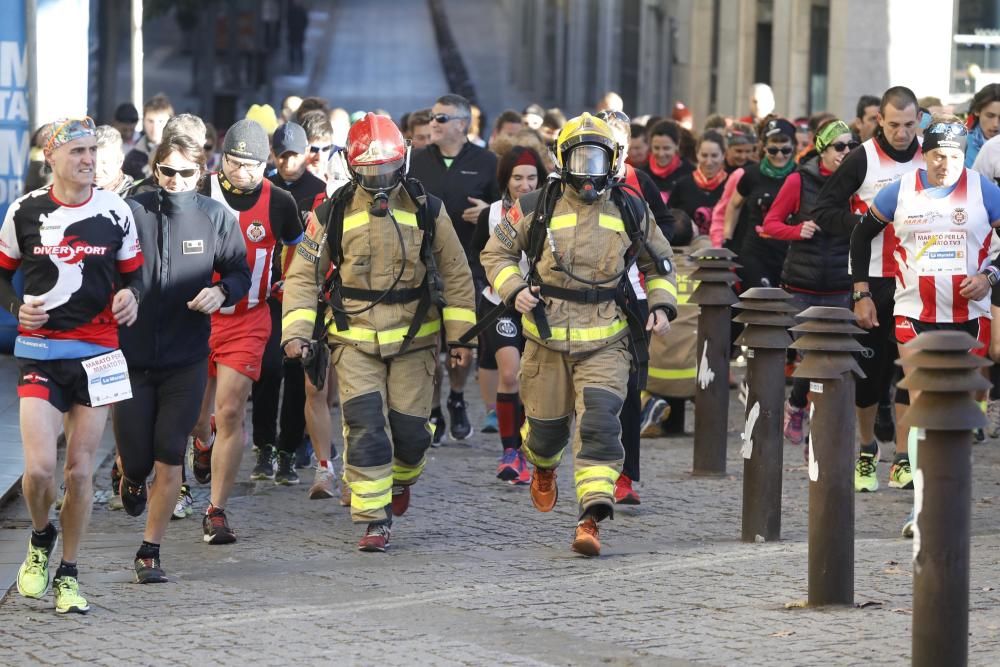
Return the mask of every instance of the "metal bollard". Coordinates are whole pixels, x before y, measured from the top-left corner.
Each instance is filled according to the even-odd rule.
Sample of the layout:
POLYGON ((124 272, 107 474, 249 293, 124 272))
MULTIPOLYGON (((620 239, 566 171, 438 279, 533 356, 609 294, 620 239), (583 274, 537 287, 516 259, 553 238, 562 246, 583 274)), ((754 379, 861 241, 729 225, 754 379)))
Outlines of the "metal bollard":
POLYGON ((854 472, 856 452, 855 443, 855 383, 850 373, 865 377, 852 354, 865 348, 853 337, 865 331, 856 325, 856 316, 846 308, 810 307, 797 316, 802 322, 790 330, 804 334, 789 347, 806 352, 794 376, 810 379, 812 406, 810 416, 809 457, 808 606, 849 605, 854 602, 854 472))
POLYGON ((706 248, 691 254, 698 267, 689 278, 699 282, 689 301, 700 306, 697 339, 697 361, 693 475, 723 476, 726 471, 727 436, 728 432, 730 323, 730 306, 738 300, 730 287, 738 279, 732 269, 740 267, 734 260, 736 253, 724 248, 706 248))
POLYGON ((791 315, 798 310, 788 302, 793 297, 782 289, 757 287, 743 292, 734 307, 743 310, 733 321, 748 325, 735 343, 749 347, 747 371, 748 391, 742 452, 744 463, 742 528, 741 538, 745 542, 780 540, 783 451, 784 375, 786 349, 791 342, 787 329, 796 322, 791 315))
POLYGON ((913 601, 912 639, 912 664, 916 666, 945 665, 966 665, 968 661, 968 635, 971 492, 971 458, 972 430, 986 425, 986 419, 970 392, 990 388, 990 383, 979 370, 991 364, 988 360, 969 354, 969 350, 983 346, 974 337, 962 331, 935 331, 920 334, 904 348, 917 352, 899 363, 911 370, 898 386, 919 393, 907 412, 903 425, 926 429, 914 472, 913 601))

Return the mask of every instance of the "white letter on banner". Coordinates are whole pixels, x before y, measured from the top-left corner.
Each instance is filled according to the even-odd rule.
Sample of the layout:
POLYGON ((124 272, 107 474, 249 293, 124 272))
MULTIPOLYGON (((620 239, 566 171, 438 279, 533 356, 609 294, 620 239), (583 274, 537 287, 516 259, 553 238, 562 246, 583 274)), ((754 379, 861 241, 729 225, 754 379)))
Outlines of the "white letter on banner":
POLYGON ((27 162, 30 139, 30 134, 24 130, 6 129, 0 129, 0 177, 13 176, 20 178, 24 175, 24 170, 27 162))
POLYGON ((0 87, 11 88, 16 87, 21 88, 25 87, 27 80, 27 72, 26 47, 22 50, 19 43, 15 41, 0 42, 0 87))

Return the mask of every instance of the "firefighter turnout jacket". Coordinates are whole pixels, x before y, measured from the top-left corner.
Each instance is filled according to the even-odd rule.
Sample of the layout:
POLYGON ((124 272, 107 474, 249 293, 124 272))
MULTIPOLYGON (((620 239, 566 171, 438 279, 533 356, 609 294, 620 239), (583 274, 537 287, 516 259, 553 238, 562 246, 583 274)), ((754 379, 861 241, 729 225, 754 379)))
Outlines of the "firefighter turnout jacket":
MULTIPOLYGON (((522 321, 524 336, 553 351, 575 354, 593 352, 628 336, 627 316, 613 298, 600 297, 596 291, 617 288, 616 277, 625 269, 627 252, 633 244, 621 214, 607 191, 593 204, 583 203, 574 189, 567 187, 553 209, 543 251, 536 260, 535 271, 542 285, 560 290, 594 291, 593 303, 547 296, 543 287, 544 312, 552 337, 542 339, 533 313, 524 314, 522 321), (596 288, 573 279, 559 265, 585 280, 603 283, 596 288)), ((520 199, 496 228, 481 255, 481 261, 491 285, 505 303, 512 304, 521 290, 527 288, 529 276, 523 276, 519 264, 522 252, 529 253, 529 232, 535 210, 523 211, 520 199)), ((677 296, 674 272, 670 260, 659 266, 650 251, 663 261, 672 258, 671 246, 653 221, 652 215, 643 202, 645 239, 638 249, 637 266, 646 277, 646 290, 650 312, 659 307, 676 314, 677 296)))
MULTIPOLYGON (((331 343, 350 345, 365 353, 387 359, 399 353, 405 337, 418 310, 420 292, 427 270, 421 257, 421 245, 425 232, 418 227, 418 205, 400 185, 389 193, 389 215, 379 217, 370 213, 373 195, 358 186, 344 208, 340 252, 331 249, 330 230, 325 227, 334 199, 327 200, 310 214, 305 238, 299 246, 287 272, 284 288, 282 331, 282 343, 295 338, 313 340, 321 286, 332 267, 331 257, 342 256, 344 260, 339 268, 339 281, 345 292, 342 305, 348 327, 340 331, 327 309, 319 315, 330 320, 326 328, 331 343), (372 305, 374 295, 391 289, 395 296, 372 305), (368 292, 368 298, 347 295, 368 292)), ((429 210, 436 210, 432 251, 443 286, 444 308, 433 303, 406 351, 435 347, 443 323, 448 344, 454 344, 475 322, 474 286, 465 253, 445 209, 428 194, 429 210)))

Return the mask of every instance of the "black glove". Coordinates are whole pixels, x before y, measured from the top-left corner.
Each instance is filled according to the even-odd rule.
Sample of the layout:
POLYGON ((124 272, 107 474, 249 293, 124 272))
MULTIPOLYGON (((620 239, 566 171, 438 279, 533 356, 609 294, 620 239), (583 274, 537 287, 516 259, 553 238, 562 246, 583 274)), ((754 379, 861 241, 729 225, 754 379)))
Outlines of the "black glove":
POLYGON ((330 349, 324 341, 311 341, 309 347, 303 351, 301 362, 305 373, 317 390, 321 391, 324 389, 330 361, 330 349))

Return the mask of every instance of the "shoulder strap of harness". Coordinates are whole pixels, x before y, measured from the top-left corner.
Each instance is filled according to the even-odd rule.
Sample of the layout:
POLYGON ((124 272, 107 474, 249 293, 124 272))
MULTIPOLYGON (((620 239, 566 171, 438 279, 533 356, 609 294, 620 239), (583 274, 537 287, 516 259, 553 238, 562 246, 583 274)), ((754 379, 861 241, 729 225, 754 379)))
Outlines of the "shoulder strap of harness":
POLYGON ((647 333, 638 308, 638 296, 628 275, 628 269, 636 260, 641 246, 646 245, 647 226, 642 224, 646 218, 645 201, 639 201, 637 196, 623 190, 624 186, 614 187, 611 194, 612 200, 619 209, 625 228, 632 242, 625 255, 626 272, 619 283, 616 296, 616 302, 620 309, 625 313, 629 331, 628 338, 628 346, 637 376, 637 384, 640 390, 645 388, 648 374, 649 354, 649 342, 647 333))
POLYGON ((425 274, 421 289, 422 293, 409 327, 403 338, 398 354, 404 354, 417 335, 432 306, 436 305, 442 310, 446 305, 443 282, 433 252, 433 246, 436 229, 436 220, 442 204, 440 199, 429 196, 422 184, 417 179, 407 178, 402 183, 404 190, 417 205, 418 209, 416 214, 418 227, 423 233, 420 251, 420 256, 425 268, 425 274))
MULTIPOLYGON (((320 304, 326 306, 326 292, 330 293, 329 301, 334 322, 338 331, 343 331, 349 328, 346 316, 342 311, 343 305, 340 293, 340 270, 343 260, 343 250, 342 246, 344 213, 347 205, 353 198, 357 185, 352 181, 339 188, 332 194, 327 202, 329 206, 328 213, 323 223, 324 234, 333 266, 328 276, 319 276, 319 263, 316 269, 320 304)), ((324 327, 317 333, 321 337, 327 325, 317 316, 317 326, 324 327)))

